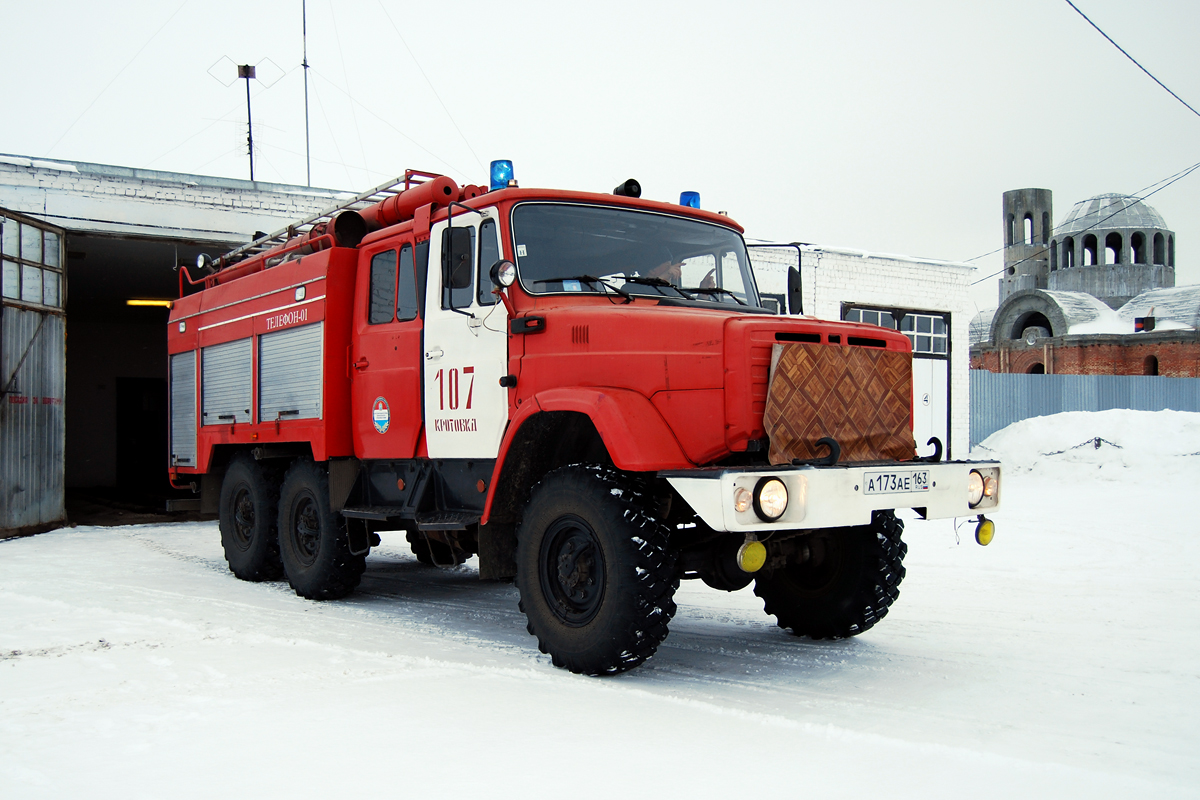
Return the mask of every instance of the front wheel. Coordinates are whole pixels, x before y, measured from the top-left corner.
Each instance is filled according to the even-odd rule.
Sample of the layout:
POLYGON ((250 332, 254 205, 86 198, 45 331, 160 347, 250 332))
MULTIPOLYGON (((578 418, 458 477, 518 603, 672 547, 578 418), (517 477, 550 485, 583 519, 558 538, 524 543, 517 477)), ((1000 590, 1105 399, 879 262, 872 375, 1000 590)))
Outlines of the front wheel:
POLYGON ((529 632, 538 638, 540 650, 550 655, 554 664, 576 673, 611 674, 633 669, 652 655, 668 633, 668 624, 677 609, 672 599, 679 582, 674 575, 674 555, 668 548, 668 529, 646 511, 646 499, 634 480, 614 469, 574 464, 551 472, 536 486, 518 532, 517 582, 529 632))
POLYGON ((285 475, 280 493, 279 512, 279 545, 286 577, 296 593, 309 599, 335 599, 349 594, 359 583, 365 568, 365 555, 352 555, 341 517, 330 510, 327 472, 308 458, 294 461, 285 475))
POLYGON ((763 599, 766 613, 776 616, 778 625, 796 634, 817 639, 838 639, 857 635, 869 629, 885 616, 898 595, 898 588, 905 575, 903 560, 908 548, 901 538, 904 524, 890 511, 875 511, 870 525, 816 532, 805 536, 804 546, 795 552, 786 564, 756 579, 754 593, 763 599))

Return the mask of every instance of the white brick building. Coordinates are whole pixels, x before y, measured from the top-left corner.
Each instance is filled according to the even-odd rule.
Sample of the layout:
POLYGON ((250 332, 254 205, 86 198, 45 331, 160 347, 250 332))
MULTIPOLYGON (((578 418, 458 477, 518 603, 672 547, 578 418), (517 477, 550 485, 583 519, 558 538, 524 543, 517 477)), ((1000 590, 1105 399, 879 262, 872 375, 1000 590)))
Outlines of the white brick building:
POLYGON ((969 445, 969 323, 975 311, 968 294, 973 265, 802 244, 792 245, 751 245, 751 256, 760 290, 767 297, 775 297, 785 309, 789 268, 800 268, 803 313, 826 319, 865 321, 903 330, 914 343, 914 408, 916 436, 921 455, 933 452, 924 442, 936 435, 947 447, 944 457, 966 458, 969 445))

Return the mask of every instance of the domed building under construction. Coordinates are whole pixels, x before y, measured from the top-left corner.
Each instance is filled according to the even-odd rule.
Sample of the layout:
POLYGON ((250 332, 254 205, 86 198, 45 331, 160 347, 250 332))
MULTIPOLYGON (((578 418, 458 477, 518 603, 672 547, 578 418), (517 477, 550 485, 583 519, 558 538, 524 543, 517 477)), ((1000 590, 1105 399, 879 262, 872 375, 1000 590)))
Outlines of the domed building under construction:
POLYGON ((1000 372, 1080 374, 1200 376, 1200 286, 1175 287, 1175 235, 1161 215, 1138 197, 1107 193, 1077 203, 1055 228, 1049 227, 1053 214, 1051 190, 1020 188, 1003 194, 1005 266, 999 285, 999 308, 979 314, 971 325, 971 368, 1000 372))

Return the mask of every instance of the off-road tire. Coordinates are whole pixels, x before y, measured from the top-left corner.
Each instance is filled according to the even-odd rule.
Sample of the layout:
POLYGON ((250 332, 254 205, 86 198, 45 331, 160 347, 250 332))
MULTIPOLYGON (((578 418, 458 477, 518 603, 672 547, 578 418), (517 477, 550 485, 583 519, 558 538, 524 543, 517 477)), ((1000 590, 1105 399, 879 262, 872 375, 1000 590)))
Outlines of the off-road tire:
POLYGON ((535 486, 518 531, 516 583, 520 593, 520 607, 528 619, 527 630, 538 639, 540 651, 550 654, 553 664, 581 674, 613 674, 632 669, 651 657, 668 633, 668 625, 676 610, 672 597, 679 583, 675 573, 675 553, 668 548, 668 528, 647 511, 650 501, 638 480, 609 467, 570 465, 550 472, 535 486))
POLYGON ((280 552, 286 577, 297 594, 312 600, 336 599, 349 594, 359 583, 365 568, 365 555, 351 555, 343 519, 330 509, 327 472, 307 457, 293 462, 287 471, 280 490, 278 527, 280 552))
POLYGON ((222 544, 229 569, 240 579, 250 581, 264 581, 277 580, 283 576, 276 525, 279 490, 279 476, 277 472, 264 468, 248 455, 238 455, 229 465, 223 478, 219 495, 218 516, 222 544))
POLYGON ((756 579, 754 591, 764 602, 764 611, 776 617, 779 627, 816 639, 840 639, 864 633, 884 617, 899 594, 898 588, 906 573, 902 562, 908 547, 902 540, 903 524, 891 511, 875 511, 870 525, 839 529, 813 534, 824 539, 811 545, 814 553, 819 545, 826 547, 822 558, 788 564, 756 579))

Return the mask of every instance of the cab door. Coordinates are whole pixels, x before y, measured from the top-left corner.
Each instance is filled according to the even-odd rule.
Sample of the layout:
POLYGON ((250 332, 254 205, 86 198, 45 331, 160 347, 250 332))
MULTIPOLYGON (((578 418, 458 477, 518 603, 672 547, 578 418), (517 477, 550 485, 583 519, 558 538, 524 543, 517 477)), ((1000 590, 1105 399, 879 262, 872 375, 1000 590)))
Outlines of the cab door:
POLYGON ((414 456, 421 427, 421 399, 422 324, 419 305, 419 284, 415 270, 414 243, 409 239, 393 239, 364 250, 357 279, 353 337, 348 368, 351 372, 355 454, 360 458, 408 458, 414 456))
POLYGON ((424 407, 428 453, 431 458, 495 458, 508 420, 508 391, 498 383, 507 372, 508 312, 493 293, 489 274, 491 265, 500 257, 500 234, 494 209, 482 215, 472 212, 455 215, 452 228, 468 230, 459 238, 469 238, 470 280, 467 286, 453 289, 443 265, 450 237, 445 221, 431 229, 424 341, 424 407))

